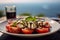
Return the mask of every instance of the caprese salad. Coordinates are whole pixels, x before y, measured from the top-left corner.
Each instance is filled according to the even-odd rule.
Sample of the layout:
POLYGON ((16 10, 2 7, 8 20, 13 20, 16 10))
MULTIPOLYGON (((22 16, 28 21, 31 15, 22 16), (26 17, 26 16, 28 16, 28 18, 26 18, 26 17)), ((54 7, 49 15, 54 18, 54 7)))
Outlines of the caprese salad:
POLYGON ((9 20, 7 25, 6 26, 6 31, 11 33, 15 33, 22 34, 20 33, 25 34, 31 34, 40 33, 38 34, 42 33, 46 33, 50 31, 50 27, 51 27, 49 23, 49 22, 46 21, 41 19, 36 19, 38 18, 30 16, 26 18, 21 20, 22 19, 15 20, 17 21, 9 20))

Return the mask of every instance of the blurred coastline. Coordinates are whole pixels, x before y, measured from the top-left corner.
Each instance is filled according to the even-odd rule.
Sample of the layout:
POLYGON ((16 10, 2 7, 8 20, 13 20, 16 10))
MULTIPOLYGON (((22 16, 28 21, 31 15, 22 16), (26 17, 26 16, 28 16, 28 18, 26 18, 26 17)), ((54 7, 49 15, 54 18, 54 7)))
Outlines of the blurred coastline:
MULTIPOLYGON (((42 13, 47 17, 58 17, 58 14, 60 14, 60 3, 47 3, 49 4, 45 3, 39 4, 41 3, 33 4, 22 4, 24 3, 20 4, 16 3, 18 4, 0 4, 0 10, 5 10, 5 7, 6 5, 9 6, 15 5, 16 7, 16 14, 18 15, 24 13, 29 13, 33 15, 34 16, 42 13)), ((5 12, 4 13, 5 15, 5 12)))

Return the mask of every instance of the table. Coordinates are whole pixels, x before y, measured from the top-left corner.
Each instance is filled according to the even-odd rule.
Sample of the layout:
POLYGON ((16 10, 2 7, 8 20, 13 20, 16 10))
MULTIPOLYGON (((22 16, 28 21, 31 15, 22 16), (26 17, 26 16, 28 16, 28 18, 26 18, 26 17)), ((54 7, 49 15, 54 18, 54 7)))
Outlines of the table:
MULTIPOLYGON (((9 35, 5 34, 3 34, 0 36, 0 40, 60 40, 60 30, 58 30, 58 31, 50 35, 38 37, 32 38, 27 38, 14 36, 9 35)), ((58 20, 57 22, 59 22, 58 20)), ((55 19, 55 21, 56 21, 56 20, 55 19)))
POLYGON ((57 32, 50 35, 44 36, 42 37, 30 38, 18 37, 5 34, 3 34, 0 38, 0 40, 60 40, 60 31, 57 31, 57 32))

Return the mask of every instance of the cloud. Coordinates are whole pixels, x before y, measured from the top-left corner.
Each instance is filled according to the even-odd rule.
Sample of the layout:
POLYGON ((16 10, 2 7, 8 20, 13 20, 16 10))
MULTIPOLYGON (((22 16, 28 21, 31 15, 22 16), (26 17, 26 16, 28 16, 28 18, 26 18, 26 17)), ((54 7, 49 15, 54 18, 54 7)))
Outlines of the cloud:
POLYGON ((0 3, 51 3, 56 2, 60 2, 60 0, 0 0, 0 3))

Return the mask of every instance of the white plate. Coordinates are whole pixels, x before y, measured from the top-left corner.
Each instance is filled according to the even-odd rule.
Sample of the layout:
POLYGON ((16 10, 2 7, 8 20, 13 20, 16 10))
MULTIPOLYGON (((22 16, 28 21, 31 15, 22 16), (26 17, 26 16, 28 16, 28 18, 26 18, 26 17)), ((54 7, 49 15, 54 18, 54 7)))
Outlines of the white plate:
POLYGON ((41 34, 17 34, 6 32, 6 29, 5 28, 7 24, 7 21, 0 23, 0 30, 3 34, 4 33, 11 35, 17 36, 28 37, 34 37, 47 35, 51 34, 59 30, 60 28, 60 24, 58 22, 48 19, 45 20, 48 21, 50 24, 52 28, 51 27, 50 32, 41 34))

